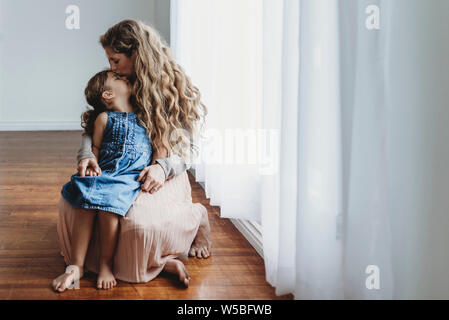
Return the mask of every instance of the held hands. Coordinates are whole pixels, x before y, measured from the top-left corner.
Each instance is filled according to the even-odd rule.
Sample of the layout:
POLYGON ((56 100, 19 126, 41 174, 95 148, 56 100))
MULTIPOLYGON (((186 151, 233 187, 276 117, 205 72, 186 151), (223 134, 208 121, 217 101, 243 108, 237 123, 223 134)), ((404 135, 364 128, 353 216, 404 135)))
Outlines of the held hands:
POLYGON ((100 176, 101 174, 101 169, 98 164, 96 159, 94 158, 89 158, 81 160, 78 164, 78 171, 81 177, 88 176, 100 176))
POLYGON ((149 192, 152 194, 160 189, 163 185, 165 181, 165 173, 161 165, 157 164, 153 164, 146 167, 142 170, 136 180, 142 182, 141 189, 143 191, 149 192))

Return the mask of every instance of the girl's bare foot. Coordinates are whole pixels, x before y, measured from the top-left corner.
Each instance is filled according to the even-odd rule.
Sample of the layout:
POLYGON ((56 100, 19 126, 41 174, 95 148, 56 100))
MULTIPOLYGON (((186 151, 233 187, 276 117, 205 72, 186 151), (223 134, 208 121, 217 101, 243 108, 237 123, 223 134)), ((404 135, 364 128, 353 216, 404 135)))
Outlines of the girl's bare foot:
POLYGON ((187 287, 189 286, 190 276, 184 264, 180 260, 176 259, 169 259, 166 263, 164 269, 164 271, 174 274, 178 275, 179 276, 179 280, 187 287))
POLYGON ((98 275, 97 284, 97 288, 100 289, 109 289, 114 287, 117 283, 113 274, 110 267, 106 264, 107 265, 100 266, 98 275))
POLYGON ((76 284, 82 277, 83 275, 83 267, 82 267, 75 265, 70 265, 66 267, 66 272, 62 274, 53 280, 52 285, 54 290, 59 292, 63 292, 67 289, 72 289, 76 284))
POLYGON ((193 242, 189 251, 189 256, 195 256, 198 258, 208 258, 210 255, 211 246, 210 233, 210 228, 207 211, 205 209, 202 214, 200 225, 196 236, 193 242))

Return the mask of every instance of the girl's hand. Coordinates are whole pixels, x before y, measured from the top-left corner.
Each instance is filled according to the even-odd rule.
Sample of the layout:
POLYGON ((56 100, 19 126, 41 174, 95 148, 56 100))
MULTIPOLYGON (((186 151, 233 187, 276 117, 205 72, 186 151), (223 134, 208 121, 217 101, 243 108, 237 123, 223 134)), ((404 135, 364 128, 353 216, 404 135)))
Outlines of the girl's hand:
POLYGON ((160 189, 163 185, 165 181, 165 173, 161 165, 157 164, 153 164, 144 168, 141 172, 137 178, 137 182, 138 181, 142 182, 141 189, 143 191, 149 192, 152 194, 160 189))
MULTIPOLYGON (((89 168, 90 169, 89 173, 96 173, 97 176, 101 175, 101 170, 95 158, 89 158, 81 160, 78 164, 78 168, 77 169, 81 177, 87 176, 86 172, 89 168)), ((91 175, 93 174, 88 174, 91 175)))
POLYGON ((101 175, 101 171, 100 174, 96 174, 98 173, 96 172, 90 167, 89 166, 86 170, 86 176, 97 176, 101 175))

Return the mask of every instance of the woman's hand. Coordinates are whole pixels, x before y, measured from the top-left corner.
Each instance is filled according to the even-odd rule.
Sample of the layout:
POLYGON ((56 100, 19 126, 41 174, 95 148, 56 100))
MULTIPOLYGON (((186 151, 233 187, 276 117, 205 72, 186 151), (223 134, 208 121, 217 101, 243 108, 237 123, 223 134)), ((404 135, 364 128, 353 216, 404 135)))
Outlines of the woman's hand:
POLYGON ((163 185, 165 181, 165 173, 161 165, 157 164, 153 164, 144 168, 141 172, 137 178, 137 182, 138 181, 142 182, 141 189, 143 191, 149 192, 152 194, 160 189, 163 185))
POLYGON ((78 164, 78 171, 81 177, 88 176, 100 176, 101 174, 101 169, 98 164, 96 159, 94 158, 88 158, 81 160, 78 164))

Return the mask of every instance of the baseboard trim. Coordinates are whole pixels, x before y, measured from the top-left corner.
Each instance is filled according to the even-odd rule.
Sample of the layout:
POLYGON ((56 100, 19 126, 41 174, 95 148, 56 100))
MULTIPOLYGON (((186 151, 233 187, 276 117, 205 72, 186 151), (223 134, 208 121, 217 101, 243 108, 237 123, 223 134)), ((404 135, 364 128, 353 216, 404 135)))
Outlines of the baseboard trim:
POLYGON ((260 227, 253 223, 249 221, 240 219, 229 219, 234 225, 253 247, 262 258, 264 257, 263 252, 263 248, 262 235, 260 229, 260 227))
MULTIPOLYGON (((259 255, 263 258, 263 243, 261 230, 261 226, 257 223, 252 222, 247 220, 237 219, 232 219, 232 218, 228 220, 230 220, 241 234, 244 236, 253 247, 259 255)), ((195 178, 195 169, 190 167, 189 171, 195 178)), ((204 182, 199 182, 203 189, 205 188, 204 182)))
POLYGON ((81 126, 79 121, 58 121, 60 122, 52 121, 0 121, 0 131, 69 131, 82 130, 81 126))

